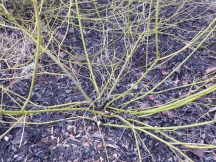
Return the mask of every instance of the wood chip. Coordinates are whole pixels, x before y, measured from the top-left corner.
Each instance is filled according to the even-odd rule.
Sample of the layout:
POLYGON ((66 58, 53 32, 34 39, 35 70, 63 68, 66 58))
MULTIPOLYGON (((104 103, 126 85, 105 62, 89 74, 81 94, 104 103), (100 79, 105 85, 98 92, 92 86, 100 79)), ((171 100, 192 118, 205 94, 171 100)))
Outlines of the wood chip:
POLYGON ((205 72, 205 74, 208 74, 212 72, 216 71, 216 67, 208 67, 205 72))
POLYGON ((170 73, 164 70, 162 70, 162 75, 164 75, 164 76, 169 74, 170 73))

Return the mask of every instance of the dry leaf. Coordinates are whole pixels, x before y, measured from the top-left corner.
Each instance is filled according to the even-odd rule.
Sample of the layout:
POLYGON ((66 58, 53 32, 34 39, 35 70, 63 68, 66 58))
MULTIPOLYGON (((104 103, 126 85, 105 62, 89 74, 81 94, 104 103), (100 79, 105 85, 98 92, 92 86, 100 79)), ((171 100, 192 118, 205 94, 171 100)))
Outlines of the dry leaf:
POLYGON ((61 41, 63 40, 64 36, 63 34, 59 33, 57 35, 58 40, 61 41))
POLYGON ((64 58, 67 54, 66 53, 62 51, 62 53, 61 51, 59 56, 62 58, 64 58))
MULTIPOLYGON (((198 149, 194 148, 196 149, 190 149, 190 151, 196 155, 201 158, 204 157, 204 152, 208 149, 204 148, 196 148, 198 149)), ((198 138, 197 143, 199 144, 203 144, 204 142, 204 140, 200 138, 198 138)))
POLYGON ((212 72, 216 71, 216 67, 208 67, 205 72, 205 74, 208 74, 212 72))
POLYGON ((138 106, 139 104, 139 108, 144 109, 149 106, 148 105, 147 103, 139 103, 138 106))
POLYGON ((155 99, 156 101, 155 95, 149 95, 149 99, 154 101, 155 99))
POLYGON ((162 75, 168 75, 170 73, 164 70, 162 70, 162 75))
POLYGON ((154 100, 155 103, 157 103, 157 105, 160 105, 161 102, 158 100, 154 100))
POLYGON ((175 79, 177 80, 173 81, 173 82, 176 87, 179 82, 179 79, 175 79))
POLYGON ((196 155, 201 158, 204 157, 204 153, 207 149, 202 148, 200 149, 191 149, 190 151, 196 155))
POLYGON ((81 70, 81 67, 76 69, 76 73, 79 74, 81 70))
POLYGON ((156 99, 155 95, 149 95, 149 99, 153 101, 158 104, 160 104, 160 101, 156 99))
POLYGON ((180 97, 184 97, 188 95, 188 92, 183 92, 180 96, 180 97))
POLYGON ((140 88, 148 88, 148 84, 146 84, 142 82, 140 84, 140 88))
POLYGON ((168 117, 169 118, 174 118, 178 117, 176 114, 171 111, 162 111, 162 114, 168 117))
POLYGON ((167 66, 168 62, 166 61, 162 63, 158 66, 158 68, 163 69, 167 68, 167 66))
POLYGON ((182 83, 183 85, 187 85, 188 83, 187 79, 185 78, 183 78, 182 83))

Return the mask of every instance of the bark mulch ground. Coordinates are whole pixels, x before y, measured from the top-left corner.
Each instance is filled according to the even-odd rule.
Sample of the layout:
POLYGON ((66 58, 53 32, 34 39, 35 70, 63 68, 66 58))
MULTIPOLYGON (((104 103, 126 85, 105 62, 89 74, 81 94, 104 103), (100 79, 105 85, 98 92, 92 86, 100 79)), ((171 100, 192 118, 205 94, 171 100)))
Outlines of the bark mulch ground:
MULTIPOLYGON (((46 113, 29 116, 25 119, 30 122, 41 122, 57 120, 62 120, 59 122, 42 125, 38 124, 25 126, 23 132, 23 125, 19 124, 7 134, 4 138, 0 139, 0 159, 5 162, 32 161, 69 161, 74 162, 107 161, 106 156, 106 150, 110 161, 134 161, 138 161, 136 145, 132 131, 128 129, 113 128, 103 126, 103 123, 123 124, 119 121, 111 118, 107 119, 93 114, 80 112, 59 112, 57 113, 46 113), (102 123, 99 127, 96 122, 81 119, 67 119, 76 115, 94 118, 102 123)), ((208 79, 206 72, 216 66, 216 38, 212 35, 196 52, 190 59, 167 80, 159 87, 155 91, 157 92, 168 89, 174 89, 163 93, 153 94, 132 104, 127 105, 126 109, 133 107, 143 107, 155 106, 166 103, 185 95, 191 90, 195 90, 197 85, 183 88, 176 87, 192 83, 199 79, 203 80, 208 79)), ((162 31, 159 35, 159 52, 164 56, 168 55, 182 48, 202 29, 206 28, 216 15, 215 10, 207 5, 201 4, 194 7, 188 4, 178 12, 182 12, 180 19, 187 18, 188 20, 183 21, 172 27, 161 26, 162 31), (195 19, 196 15, 200 15, 201 19, 195 19)), ((216 91, 200 99, 179 109, 154 115, 140 120, 147 123, 152 126, 165 127, 182 125, 211 120, 215 118, 214 112, 208 113, 212 106, 216 104, 216 91)), ((71 81, 66 77, 62 77, 54 75, 42 74, 37 77, 33 95, 31 101, 39 105, 54 105, 84 100, 82 96, 71 81)), ((179 54, 164 62, 155 68, 146 76, 141 85, 129 95, 116 101, 112 106, 119 107, 130 99, 145 87, 149 89, 153 88, 162 80, 174 69, 193 51, 195 47, 190 47, 179 54)), ((139 132, 141 138, 145 144, 145 148, 139 140, 139 143, 142 154, 143 161, 153 161, 146 148, 150 151, 155 160, 159 162, 173 162, 178 161, 178 157, 167 146, 147 135, 143 133, 139 132)), ((166 133, 176 139, 183 142, 188 142, 216 144, 216 124, 211 124, 205 126, 169 132, 166 133)), ((144 41, 135 52, 132 58, 130 68, 131 72, 125 75, 114 92, 119 94, 125 91, 145 70, 146 63, 145 48, 146 45, 144 41)), ((29 77, 12 82, 9 80, 0 80, 0 84, 14 92, 27 98, 32 78, 29 77)), ((191 149, 180 147, 192 160, 199 162, 211 162, 216 161, 216 150, 198 149, 191 149)), ((95 96, 94 88, 88 79, 89 73, 84 60, 81 64, 77 64, 72 66, 79 75, 80 83, 87 94, 93 99, 95 96)), ((63 43, 66 51, 78 53, 83 53, 83 48, 79 33, 79 28, 75 28, 73 38, 70 32, 63 43)), ((101 33, 90 29, 85 36, 86 38, 87 49, 90 54, 100 50, 100 43, 103 38, 101 33)), ((121 33, 116 33, 112 35, 112 39, 117 39, 115 43, 108 48, 110 53, 116 50, 118 58, 121 58, 126 50, 121 33)), ((49 72, 62 73, 61 69, 46 56, 44 55, 39 64, 39 70, 49 72)), ((154 35, 149 37, 149 54, 148 61, 153 61, 155 58, 155 50, 154 35)), ((176 12, 178 6, 169 6, 171 7, 161 8, 161 16, 165 18, 169 17, 176 12)), ((8 109, 12 106, 16 105, 10 96, 17 98, 12 93, 11 96, 5 94, 2 103, 8 109)), ((103 86, 103 79, 98 71, 103 72, 104 68, 102 65, 95 71, 97 83, 103 86)), ((0 72, 0 77, 5 78, 13 76, 13 70, 8 70, 0 72)), ((0 134, 2 134, 10 128, 11 124, 4 123, 0 123, 0 134)), ((90 58, 92 62, 109 60, 105 55, 101 54, 98 61, 93 54, 90 58)), ((173 19, 167 20, 166 25, 177 22, 177 17, 173 19)), ((1 62, 1 69, 8 69, 7 63, 1 62)), ((2 121, 10 121, 11 119, 6 116, 0 116, 2 121)), ((13 33, 14 31, 0 29, 9 35, 13 33)), ((61 31, 63 35, 66 30, 66 26, 62 26, 61 31)), ((212 84, 216 84, 215 80, 203 87, 206 88, 212 84)), ((125 113, 120 115, 127 118, 132 116, 125 113)), ((70 59, 63 54, 62 60, 70 59)), ((61 39, 61 35, 57 35, 56 39, 61 39)), ((153 131, 157 136, 161 137, 163 136, 153 131)), ((22 100, 17 100, 18 103, 22 104, 22 100)), ((34 107, 29 106, 28 109, 34 109, 34 107)), ((106 1, 100 2, 104 5, 106 1)), ((123 64, 120 60, 119 65, 123 64)), ((73 55, 79 58, 79 55, 73 55)))

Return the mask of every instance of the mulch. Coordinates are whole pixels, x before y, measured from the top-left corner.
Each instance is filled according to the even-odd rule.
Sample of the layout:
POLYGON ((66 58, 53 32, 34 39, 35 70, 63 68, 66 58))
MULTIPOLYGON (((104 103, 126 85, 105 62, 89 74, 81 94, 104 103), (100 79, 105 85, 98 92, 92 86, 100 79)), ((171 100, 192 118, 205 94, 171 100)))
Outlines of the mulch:
MULTIPOLYGON (((29 122, 44 122, 56 120, 62 121, 42 125, 40 124, 26 125, 18 124, 0 140, 0 159, 5 162, 32 161, 69 161, 73 162, 90 161, 97 161, 95 162, 107 161, 107 153, 109 161, 123 162, 134 161, 139 161, 136 145, 133 133, 130 129, 123 129, 103 126, 103 123, 124 124, 115 118, 105 118, 95 114, 71 111, 71 112, 45 113, 32 115, 25 118, 29 122), (84 116, 97 120, 93 121, 81 119, 68 119, 73 116, 84 116), (101 121, 100 125, 94 121, 101 121)), ((155 93, 148 96, 137 101, 124 106, 125 109, 148 107, 167 103, 186 95, 192 90, 196 90, 202 83, 187 87, 177 88, 187 84, 191 84, 195 81, 201 81, 206 80, 211 77, 208 73, 215 65, 216 57, 215 53, 216 49, 216 38, 212 35, 179 69, 159 87, 155 89, 155 93), (167 89, 170 91, 160 92, 167 89)), ((181 49, 201 30, 207 27, 216 15, 216 11, 207 5, 195 1, 197 6, 193 6, 188 3, 180 10, 181 16, 175 16, 171 19, 167 19, 165 23, 160 26, 159 41, 159 53, 164 57, 181 49), (166 26, 166 24, 176 24, 176 26, 166 26), (199 15, 199 19, 194 18, 199 15)), ((215 119, 214 112, 208 113, 216 104, 216 93, 214 92, 202 98, 185 106, 172 111, 157 114, 139 120, 147 123, 152 126, 162 127, 175 126, 207 121, 215 119)), ((38 75, 31 101, 39 105, 47 106, 85 100, 71 81, 67 77, 55 75, 44 74, 38 75)), ((121 60, 126 50, 121 32, 114 30, 108 37, 108 43, 111 44, 108 48, 107 53, 103 52, 94 57, 94 53, 100 51, 102 36, 101 32, 86 28, 86 39, 87 49, 90 55, 90 60, 101 66, 95 66, 95 74, 97 83, 103 87, 104 81, 109 79, 109 75, 101 76, 106 69, 111 70, 109 66, 102 66, 112 60, 114 50, 119 59, 117 62, 119 66, 125 64, 121 60), (112 45, 113 39, 116 40, 112 45)), ((159 64, 143 80, 140 85, 129 94, 113 103, 112 106, 120 108, 127 102, 131 100, 138 92, 145 92, 153 88, 176 68, 197 46, 191 46, 177 55, 159 64)), ((149 37, 148 61, 146 58, 146 43, 144 40, 136 50, 131 60, 131 64, 125 70, 125 75, 120 81, 113 93, 118 94, 122 93, 130 87, 146 70, 146 62, 152 62, 155 58, 155 50, 154 35, 149 37)), ((74 53, 74 63, 73 68, 78 75, 81 84, 86 93, 93 99, 96 97, 93 84, 88 80, 89 72, 85 60, 80 61, 84 56, 82 44, 79 34, 79 27, 70 30, 64 43, 63 48, 70 53, 74 53), (76 65, 76 60, 81 63, 76 65)), ((171 149, 167 146, 146 134, 139 132, 140 140, 138 140, 143 161, 153 161, 149 151, 157 162, 173 162, 178 161, 178 155, 173 153, 171 149), (142 140, 146 145, 142 145, 142 140)), ((216 144, 216 124, 210 124, 205 126, 165 132, 170 136, 182 142, 195 143, 216 144)), ((194 161, 201 162, 212 162, 216 160, 216 149, 189 149, 182 146, 178 146, 194 161)), ((10 90, 24 97, 27 97, 31 82, 31 78, 27 77, 13 83, 9 80, 5 81, 0 79, 0 84, 11 89, 10 90)), ((40 60, 39 67, 39 71, 44 71, 52 73, 62 73, 61 69, 49 58, 44 55, 40 60)), ((21 99, 14 102, 11 97, 18 98, 13 94, 9 95, 5 94, 2 103, 7 110, 18 103, 22 104, 23 100, 21 99)), ((179 6, 165 6, 161 8, 160 18, 168 18, 176 12, 179 6)), ((13 125, 2 122, 0 125, 0 135, 5 132, 13 125)), ((59 29, 62 33, 56 35, 56 39, 61 40, 67 26, 62 25, 59 29)), ((4 76, 2 71, 0 77, 11 77, 12 70, 4 70, 4 76)), ((65 61, 71 58, 62 52, 62 61, 67 65, 71 64, 65 61)), ((2 121, 11 121, 10 116, 0 116, 2 121)), ((200 89, 204 89, 211 85, 216 84, 215 79, 200 89)), ((94 6, 81 4, 80 7, 84 10, 94 6)), ((120 114, 122 117, 138 119, 128 114, 120 114)), ((149 131, 166 140, 160 133, 155 131, 149 131)), ((8 69, 7 65, 2 62, 1 69, 8 69)), ((136 39, 139 34, 138 32, 131 36, 136 39)), ((92 26, 90 22, 85 22, 86 27, 92 26)), ((34 105, 30 105, 26 109, 34 109, 34 105)), ((100 1, 101 4, 108 4, 108 1, 100 1)), ((142 12, 142 7, 137 9, 142 12)), ((117 68, 116 75, 120 72, 117 68)), ((101 11, 101 15, 107 14, 101 11)), ((112 24, 107 23, 110 28, 112 24)), ((145 5, 147 10, 149 5, 145 5)), ((140 25, 140 31, 143 26, 140 25)), ((8 3, 7 7, 11 7, 8 3)), ((133 4, 136 6, 137 2, 133 4)))

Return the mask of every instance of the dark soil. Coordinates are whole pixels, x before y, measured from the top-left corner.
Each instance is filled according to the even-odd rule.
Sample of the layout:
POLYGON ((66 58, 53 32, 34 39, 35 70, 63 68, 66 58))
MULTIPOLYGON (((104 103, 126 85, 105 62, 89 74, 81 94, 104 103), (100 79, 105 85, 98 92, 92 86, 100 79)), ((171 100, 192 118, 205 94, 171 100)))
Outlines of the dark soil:
MULTIPOLYGON (((24 126, 20 123, 0 140, 0 155, 1 161, 9 162, 14 161, 69 161, 73 162, 108 161, 106 152, 107 150, 109 161, 117 161, 134 162, 139 161, 133 132, 129 129, 123 129, 104 126, 103 123, 109 123, 123 125, 125 124, 115 118, 106 118, 93 114, 80 111, 71 111, 69 112, 45 113, 28 116, 25 120, 36 124, 24 126), (93 121, 75 118, 77 115, 93 119, 93 121), (56 121, 60 121, 41 125, 40 122, 56 121), (101 124, 97 125, 99 120, 101 124)), ((156 106, 167 103, 184 96, 193 90, 202 90, 216 83, 215 79, 202 87, 202 83, 193 85, 193 81, 204 81, 216 74, 206 75, 206 70, 216 65, 216 38, 214 32, 191 57, 151 94, 132 103, 126 103, 136 96, 140 96, 154 87, 179 65, 196 47, 198 43, 174 56, 159 63, 143 80, 139 87, 124 97, 114 102, 111 106, 126 109, 156 106), (186 83, 192 85, 183 87, 186 83)), ((196 0, 195 6, 187 3, 179 10, 180 15, 170 18, 179 9, 178 5, 162 6, 159 18, 163 20, 159 27, 159 52, 163 58, 181 49, 199 33, 201 29, 205 29, 216 15, 215 9, 196 0), (176 24, 175 27, 169 24, 176 24)), ((127 36, 123 33, 127 30, 120 27, 124 23, 119 19, 119 27, 113 19, 104 23, 105 27, 111 29, 107 35, 107 50, 102 49, 103 36, 101 24, 97 22, 83 21, 85 33, 86 46, 92 62, 96 64, 93 68, 99 87, 103 87, 110 76, 103 74, 111 72, 110 60, 115 61, 120 68, 124 63, 123 59, 128 49, 123 38, 128 37, 128 46, 136 41, 146 24, 137 23, 137 31, 127 36), (114 52, 119 60, 114 60, 114 52)), ((38 70, 40 73, 37 77, 33 95, 27 109, 36 109, 34 104, 45 106, 56 105, 85 100, 75 87, 73 82, 65 76, 60 76, 63 72, 47 55, 41 57, 38 70)), ((83 89, 93 101, 97 95, 89 78, 89 71, 86 62, 84 53, 77 20, 74 18, 74 23, 68 27, 72 29, 67 31, 67 23, 57 29, 56 41, 61 41, 62 35, 66 33, 66 38, 62 44, 61 50, 65 53, 60 57, 62 62, 66 65, 73 68, 78 78, 83 89), (70 58, 73 63, 69 62, 70 58)), ((208 113, 216 104, 216 91, 179 109, 150 116, 139 120, 152 126, 159 127, 177 126, 207 121, 215 119, 215 112, 208 113)), ((124 70, 124 76, 119 82, 111 97, 124 92, 146 71, 146 67, 150 67, 155 58, 155 35, 151 35, 149 39, 148 58, 146 56, 146 39, 143 39, 131 58, 131 64, 124 70)), ((143 161, 153 161, 149 151, 157 162, 173 162, 178 161, 178 154, 174 154, 170 148, 162 143, 142 132, 138 132, 140 137, 139 144, 143 161)), ((216 124, 209 124, 205 126, 164 132, 171 137, 182 142, 195 143, 216 144, 216 124)), ((0 84, 27 99, 32 78, 27 77, 14 81, 0 79, 0 84)), ((198 149, 190 149, 179 146, 194 162, 212 162, 216 160, 216 150, 198 149)), ((4 93, 1 99, 3 108, 8 110, 12 108, 19 110, 18 104, 23 105, 24 99, 12 93, 8 94, 4 93)), ((11 78, 13 73, 20 73, 21 69, 10 69, 6 63, 1 61, 0 78, 11 78)), ((0 134, 5 132, 13 125, 6 122, 15 121, 9 116, 1 115, 0 134)), ((79 6, 82 13, 93 12, 94 5, 84 3, 79 6)), ((109 1, 97 1, 103 5, 99 10, 101 17, 105 17, 107 13, 103 10, 109 5, 109 1)), ((42 17, 42 21, 54 28, 58 26, 60 22, 53 20, 48 21, 42 17)), ((142 12, 144 8, 148 10, 150 5, 140 7, 138 2, 134 2, 133 6, 137 11, 142 12)), ((97 103, 97 109, 101 109, 107 104, 105 91, 102 103, 97 103)), ((53 52, 58 51, 58 47, 54 43, 48 48, 53 52)), ((138 118, 126 113, 118 114, 125 118, 138 118)), ((165 140, 170 141, 156 131, 149 131, 165 140)), ((136 19, 137 14, 131 14, 131 20, 136 19)), ((5 33, 11 34, 8 29, 0 29, 5 33)), ((154 18, 149 29, 154 29, 154 18)), ((7 7, 12 9, 12 4, 8 3, 7 7)), ((90 14, 94 19, 98 14, 90 14)), ((117 69, 115 76, 119 73, 121 69, 117 69)), ((113 112, 107 108, 108 113, 113 112)), ((202 41, 205 35, 198 41, 202 41)), ((3 94, 1 89, 0 94, 3 94)))

